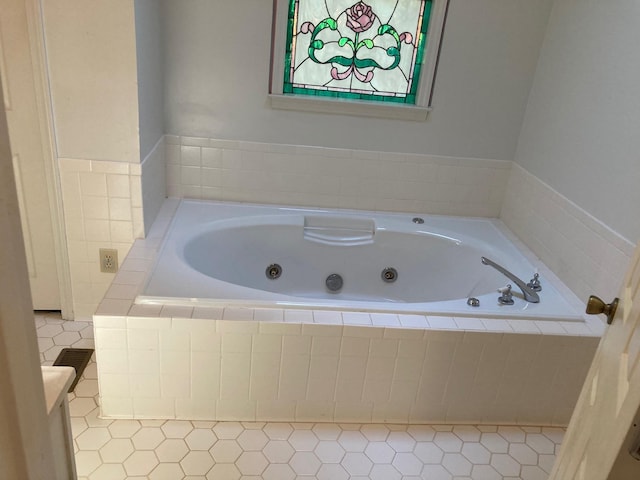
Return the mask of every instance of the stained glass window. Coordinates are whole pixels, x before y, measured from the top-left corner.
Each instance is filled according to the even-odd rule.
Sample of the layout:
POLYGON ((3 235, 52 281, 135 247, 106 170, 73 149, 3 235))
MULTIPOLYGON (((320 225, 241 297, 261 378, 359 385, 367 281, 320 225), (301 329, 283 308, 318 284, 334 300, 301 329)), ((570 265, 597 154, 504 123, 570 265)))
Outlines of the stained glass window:
POLYGON ((283 93, 290 94, 415 104, 417 91, 427 37, 432 0, 370 0, 364 1, 344 0, 289 0, 283 93))

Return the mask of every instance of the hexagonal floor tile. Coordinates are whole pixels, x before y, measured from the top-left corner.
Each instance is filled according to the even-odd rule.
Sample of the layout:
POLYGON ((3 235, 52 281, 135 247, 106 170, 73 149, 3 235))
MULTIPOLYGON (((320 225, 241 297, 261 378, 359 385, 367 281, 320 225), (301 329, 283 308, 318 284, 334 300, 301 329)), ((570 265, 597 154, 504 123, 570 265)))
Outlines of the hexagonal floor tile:
POLYGON ((407 433, 409 433, 416 441, 420 442, 433 441, 435 436, 436 432, 432 427, 425 425, 410 425, 407 429, 407 433))
POLYGON ((425 465, 422 472, 422 478, 430 480, 452 480, 452 475, 441 465, 425 465))
POLYGON ((519 474, 521 465, 515 461, 512 457, 506 454, 493 454, 491 461, 491 466, 503 476, 518 476, 519 474))
POLYGON ((289 465, 285 464, 270 464, 264 471, 262 474, 262 479, 267 480, 291 480, 295 479, 296 475, 289 465))
POLYGON ((147 476, 159 463, 153 451, 137 451, 127 458, 123 464, 126 471, 129 476, 147 476))
POLYGON ((161 463, 153 470, 149 476, 149 480, 165 480, 180 479, 184 477, 184 474, 180 466, 176 463, 161 463))
POLYGON ((442 465, 451 473, 455 476, 465 476, 470 474, 472 469, 472 464, 462 455, 458 453, 446 453, 443 458, 442 465))
POLYGON ((391 465, 383 464, 377 464, 373 466, 373 467, 368 477, 372 480, 400 480, 403 476, 391 465))
POLYGON ((37 337, 46 337, 51 338, 63 332, 63 329, 61 325, 51 324, 48 323, 37 329, 37 337))
POLYGON ((538 466, 539 466, 549 474, 550 474, 556 459, 556 457, 557 456, 549 454, 549 455, 544 454, 540 454, 538 460, 538 466))
POLYGON ((51 337, 38 337, 38 342, 39 352, 42 353, 54 346, 54 343, 51 337))
POLYGON ((311 429, 319 440, 330 441, 335 441, 339 436, 342 432, 342 430, 339 426, 335 424, 331 424, 321 423, 322 424, 317 424, 311 429))
POLYGON ((136 420, 115 420, 108 428, 113 438, 129 438, 134 435, 137 431, 141 429, 140 423, 136 420))
POLYGON ((295 430, 290 436, 288 440, 292 447, 297 451, 312 451, 316 446, 319 442, 319 440, 311 430, 295 430))
POLYGON ((154 450, 160 462, 174 463, 179 462, 185 457, 189 450, 184 440, 180 439, 166 439, 154 450))
POLYGON ((348 452, 363 452, 366 447, 368 443, 367 439, 363 434, 358 431, 345 431, 338 437, 338 441, 343 448, 348 452))
POLYGON ((540 433, 535 433, 531 434, 526 434, 526 444, 539 454, 553 454, 555 450, 555 444, 548 438, 544 435, 540 433))
POLYGON ((548 474, 538 466, 533 466, 527 465, 522 467, 521 474, 522 480, 547 480, 548 474))
POLYGON ((97 363, 93 359, 87 366, 84 371, 82 377, 86 379, 97 379, 97 363))
POLYGON ((541 433, 555 443, 556 445, 561 444, 565 434, 565 430, 557 427, 542 427, 541 433))
POLYGON ((134 452, 134 447, 129 439, 111 439, 99 450, 102 460, 107 463, 121 463, 130 455, 134 452))
POLYGON ((207 480, 238 480, 242 475, 234 464, 229 464, 219 463, 214 465, 206 476, 207 480))
POLYGON ((383 464, 390 464, 392 461, 396 453, 394 449, 385 442, 381 441, 375 442, 370 442, 365 449, 365 453, 374 463, 383 464))
POLYGON ((480 439, 481 433, 476 427, 467 425, 457 425, 453 427, 453 433, 464 442, 478 442, 480 439))
POLYGON ((78 435, 76 442, 80 450, 98 450, 106 444, 111 438, 111 437, 107 428, 91 428, 78 435))
POLYGON ((107 463, 103 464, 91 473, 91 480, 124 480, 127 476, 126 472, 121 464, 110 464, 107 463))
POLYGON ((194 429, 184 439, 187 444, 192 451, 199 451, 209 450, 214 445, 217 440, 217 438, 212 430, 206 429, 194 429))
MULTIPOLYGON (((109 427, 115 420, 104 418, 99 418, 100 411, 99 408, 95 408, 84 417, 89 427, 109 427)), ((97 403, 99 399, 94 399, 97 403)))
POLYGON ((373 464, 369 458, 363 453, 355 452, 347 452, 341 463, 347 472, 352 476, 360 475, 365 476, 369 474, 373 466, 373 464))
POLYGON ((471 463, 476 464, 488 464, 490 461, 491 454, 482 444, 475 442, 464 442, 462 449, 462 453, 471 463))
POLYGON ((498 433, 509 442, 513 442, 524 443, 525 439, 525 432, 521 428, 513 426, 500 426, 498 429, 498 433))
POLYGON ((98 384, 97 380, 89 379, 83 379, 83 381, 78 383, 75 388, 74 392, 77 397, 93 397, 98 395, 98 384))
POLYGON ((425 464, 439 464, 444 456, 444 452, 436 445, 430 442, 419 442, 416 446, 414 450, 414 454, 425 464))
POLYGON ((272 440, 284 440, 288 439, 292 432, 294 431, 290 424, 286 423, 267 423, 263 428, 264 433, 272 440))
POLYGON ((75 398, 69 402, 70 416, 75 417, 83 417, 93 410, 97 407, 95 400, 92 398, 75 398))
POLYGON ((214 462, 208 451, 191 451, 180 461, 180 465, 186 475, 206 475, 214 464, 214 462))
POLYGON ((236 439, 244 430, 243 426, 237 422, 220 422, 213 427, 214 432, 219 439, 236 439))
POLYGON ((321 463, 317 457, 313 453, 309 452, 296 452, 290 460, 289 464, 295 472, 299 475, 315 475, 318 471, 321 465, 321 463))
POLYGON ((349 480, 349 475, 345 469, 341 465, 337 464, 323 464, 320 468, 315 477, 319 480, 349 480))
POLYGON ((474 480, 501 480, 503 479, 502 475, 497 472, 494 468, 489 465, 475 465, 472 467, 472 471, 471 475, 474 480))
POLYGON ((508 451, 509 443, 502 436, 497 433, 493 433, 482 433, 480 443, 487 448, 490 452, 495 453, 507 453, 508 451))
POLYGON ((320 441, 314 450, 315 454, 322 463, 340 463, 346 452, 337 442, 333 441, 320 441))
POLYGON ((269 463, 262 453, 263 452, 243 452, 235 463, 239 471, 244 475, 261 475, 269 463))
POLYGON ((77 473, 80 476, 88 476, 101 465, 102 461, 97 451, 80 451, 75 453, 75 457, 77 473))
POLYGON ((136 450, 153 450, 165 440, 165 437, 161 429, 157 427, 143 427, 133 435, 132 440, 136 450))
POLYGON ((269 440, 265 433, 261 430, 246 430, 238 436, 237 441, 240 446, 246 451, 258 451, 263 449, 269 440))
POLYGON ((193 427, 191 423, 187 421, 176 420, 166 421, 166 423, 160 427, 163 433, 166 438, 180 438, 184 439, 193 429, 193 427))
POLYGON ((63 331, 53 337, 53 341, 55 345, 58 345, 67 347, 71 345, 81 339, 80 334, 74 331, 63 331))
POLYGON ((452 453, 460 452, 462 447, 462 442, 456 435, 451 432, 437 432, 434 438, 433 442, 445 452, 452 453))
POLYGON ((73 438, 75 438, 81 433, 87 429, 88 427, 87 423, 84 417, 71 417, 70 419, 72 434, 73 438))
POLYGON ((281 440, 274 440, 267 443, 267 445, 263 448, 262 452, 271 463, 287 463, 291 458, 295 452, 295 451, 287 441, 281 440))
POLYGON ((509 455, 522 465, 538 465, 538 457, 537 453, 533 450, 526 444, 512 443, 509 447, 509 455))
POLYGON ((394 449, 397 452, 412 452, 416 444, 415 440, 409 433, 402 431, 400 432, 391 432, 387 438, 386 441, 390 447, 394 449))
POLYGON ((402 453, 397 453, 392 463, 392 464, 401 474, 406 476, 413 475, 419 475, 423 467, 423 463, 412 453, 404 452, 400 452, 402 453))
POLYGON ((236 461, 242 452, 242 450, 235 440, 218 440, 209 451, 216 463, 232 463, 236 461))
POLYGON ((65 321, 61 325, 64 331, 79 331, 84 329, 88 327, 93 328, 91 322, 79 321, 65 321))
POLYGON ((377 424, 373 424, 369 425, 364 425, 360 428, 360 432, 370 441, 375 441, 380 442, 385 441, 388 436, 390 432, 386 426, 377 424))

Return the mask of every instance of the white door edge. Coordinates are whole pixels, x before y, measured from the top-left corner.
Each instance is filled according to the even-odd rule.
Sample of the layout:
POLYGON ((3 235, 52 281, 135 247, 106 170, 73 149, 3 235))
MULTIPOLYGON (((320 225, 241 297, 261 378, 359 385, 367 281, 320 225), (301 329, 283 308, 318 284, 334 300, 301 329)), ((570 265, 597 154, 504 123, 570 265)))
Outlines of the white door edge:
POLYGON ((64 219, 60 175, 57 159, 57 147, 55 143, 55 128, 53 120, 52 104, 46 58, 41 0, 27 0, 25 4, 35 80, 36 99, 40 126, 42 149, 45 160, 46 181, 52 222, 53 239, 58 276, 61 311, 63 318, 71 320, 74 318, 70 268, 64 219))

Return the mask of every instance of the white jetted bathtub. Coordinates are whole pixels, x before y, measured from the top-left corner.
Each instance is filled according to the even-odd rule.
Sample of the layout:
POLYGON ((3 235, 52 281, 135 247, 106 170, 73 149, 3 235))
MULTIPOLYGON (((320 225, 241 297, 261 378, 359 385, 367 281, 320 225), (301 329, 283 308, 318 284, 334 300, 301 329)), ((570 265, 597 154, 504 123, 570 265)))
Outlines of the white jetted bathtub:
POLYGON ((94 317, 101 415, 113 418, 174 418, 190 420, 428 423, 466 423, 560 425, 567 424, 603 327, 599 319, 582 319, 578 301, 566 290, 544 266, 529 263, 498 220, 425 216, 414 222, 415 215, 279 207, 168 199, 146 239, 136 240, 94 317), (526 301, 512 280, 480 260, 485 256, 527 283, 540 266, 542 287, 538 302, 526 301), (513 305, 499 305, 497 288, 513 284, 513 305), (466 305, 470 296, 479 300, 480 307, 466 305))
POLYGON ((485 257, 500 265, 528 284, 536 270, 490 219, 479 219, 340 211, 218 203, 184 200, 180 205, 149 280, 135 303, 189 306, 244 305, 367 311, 495 317, 582 320, 580 314, 542 277, 538 303, 526 301, 515 282, 480 260, 485 257), (498 289, 512 284, 513 306, 498 303, 498 289), (468 306, 468 298, 479 299, 479 307, 468 306))

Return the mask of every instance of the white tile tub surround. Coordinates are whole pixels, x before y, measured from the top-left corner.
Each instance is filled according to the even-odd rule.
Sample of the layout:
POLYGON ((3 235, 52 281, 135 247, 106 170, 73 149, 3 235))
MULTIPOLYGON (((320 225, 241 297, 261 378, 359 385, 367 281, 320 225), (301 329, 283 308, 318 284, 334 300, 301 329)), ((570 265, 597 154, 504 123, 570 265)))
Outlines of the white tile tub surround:
POLYGON ((137 240, 94 317, 102 414, 114 418, 177 418, 188 419, 420 423, 447 422, 508 423, 566 425, 603 328, 601 320, 589 316, 584 323, 523 320, 482 319, 328 311, 264 309, 230 307, 202 308, 134 304, 179 201, 171 198, 165 202, 146 240, 137 240))
POLYGON ((568 421, 599 339, 594 336, 578 336, 399 328, 258 321, 96 315, 94 322, 102 416, 114 418, 152 418, 261 421, 423 423, 476 423, 565 425, 568 421))
POLYGON ((99 248, 117 248, 120 261, 124 259, 135 239, 143 236, 144 223, 141 184, 141 166, 137 164, 120 162, 59 158, 59 162, 72 286, 74 315, 76 320, 85 320, 90 319, 114 278, 113 274, 100 273, 99 264, 99 248))
POLYGON ((580 298, 586 300, 590 294, 596 294, 608 301, 616 296, 631 258, 634 248, 633 243, 624 238, 517 164, 514 164, 512 170, 500 217, 509 228, 580 298))
POLYGON ((120 263, 124 260, 135 239, 145 237, 145 224, 148 230, 153 223, 166 197, 164 158, 164 143, 161 139, 141 164, 106 161, 70 159, 63 158, 59 159, 63 200, 65 213, 65 226, 67 234, 74 305, 75 320, 90 319, 116 275, 100 272, 99 248, 117 248, 120 263))
POLYGON ((276 204, 373 210, 472 216, 495 217, 499 214, 512 162, 499 160, 409 154, 221 140, 205 138, 165 135, 168 196, 276 204))

